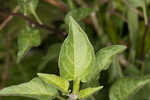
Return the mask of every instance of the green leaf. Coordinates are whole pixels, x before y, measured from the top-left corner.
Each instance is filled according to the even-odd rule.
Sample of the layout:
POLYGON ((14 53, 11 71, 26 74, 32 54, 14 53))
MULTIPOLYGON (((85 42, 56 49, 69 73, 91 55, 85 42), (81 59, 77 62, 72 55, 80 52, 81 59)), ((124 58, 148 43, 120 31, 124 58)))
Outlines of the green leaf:
POLYGON ((81 20, 87 16, 95 10, 92 8, 79 8, 77 9, 72 10, 66 15, 65 19, 65 23, 68 24, 70 20, 69 19, 70 15, 71 16, 77 21, 80 21, 81 20))
POLYGON ((58 76, 51 74, 46 74, 38 73, 38 76, 44 81, 49 84, 50 84, 54 86, 63 92, 68 92, 69 84, 70 83, 66 80, 58 76))
POLYGON ((21 58, 23 57, 26 52, 27 52, 33 47, 39 46, 41 41, 40 38, 39 30, 30 28, 28 28, 30 27, 26 28, 19 34, 18 41, 19 51, 17 57, 18 55, 17 62, 20 62, 21 58))
POLYGON ((19 96, 28 97, 40 100, 49 100, 53 98, 57 95, 57 90, 49 85, 45 83, 38 78, 35 78, 29 82, 18 85, 12 86, 5 88, 0 91, 0 96, 19 96))
POLYGON ((150 83, 150 76, 146 76, 142 78, 123 78, 115 82, 112 86, 110 90, 109 95, 110 100, 128 100, 128 97, 135 93, 137 90, 141 88, 145 85, 149 83, 150 83))
POLYGON ((100 50, 96 53, 96 65, 92 70, 92 72, 90 76, 89 77, 89 82, 85 85, 90 86, 98 86, 99 82, 98 84, 99 77, 99 73, 103 70, 104 70, 108 69, 112 61, 113 56, 114 56, 119 53, 126 49, 126 47, 122 45, 113 45, 108 47, 107 47, 100 50))
POLYGON ((127 13, 128 17, 128 21, 129 21, 128 25, 129 31, 129 38, 131 43, 130 56, 130 61, 133 62, 134 62, 135 58, 135 54, 136 54, 135 50, 138 37, 139 34, 138 33, 139 23, 138 18, 138 14, 133 11, 130 9, 129 9, 127 13))
POLYGON ((54 59, 58 58, 59 57, 59 53, 61 45, 62 44, 56 43, 58 44, 54 44, 48 48, 48 50, 47 54, 43 57, 42 56, 42 60, 38 67, 38 71, 40 71, 44 69, 48 63, 49 62, 54 59))
POLYGON ((145 3, 145 0, 128 0, 128 3, 132 5, 132 7, 136 7, 134 8, 138 7, 142 7, 145 3))
POLYGON ((38 22, 39 24, 43 24, 42 23, 37 14, 36 13, 36 9, 38 5, 39 0, 18 0, 18 4, 20 5, 20 9, 23 14, 24 12, 24 15, 32 14, 38 22))
POLYGON ((109 66, 112 61, 112 57, 119 53, 120 53, 126 49, 126 46, 120 45, 113 45, 108 47, 107 47, 100 50, 96 53, 96 68, 97 66, 99 71, 100 71, 108 69, 109 66))
POLYGON ((18 4, 20 5, 20 9, 22 13, 32 14, 33 12, 34 10, 34 13, 36 9, 38 4, 39 0, 17 0, 18 4))
POLYGON ((84 98, 88 98, 86 97, 90 96, 96 92, 102 89, 103 87, 104 86, 101 86, 93 88, 88 88, 80 90, 79 95, 79 99, 84 98))
POLYGON ((59 63, 60 75, 66 79, 71 80, 75 80, 77 79, 83 81, 81 82, 86 82, 88 78, 89 73, 91 72, 95 64, 95 57, 94 50, 86 34, 81 28, 75 21, 72 17, 69 17, 69 32, 68 36, 65 40, 61 48, 59 59, 59 63))

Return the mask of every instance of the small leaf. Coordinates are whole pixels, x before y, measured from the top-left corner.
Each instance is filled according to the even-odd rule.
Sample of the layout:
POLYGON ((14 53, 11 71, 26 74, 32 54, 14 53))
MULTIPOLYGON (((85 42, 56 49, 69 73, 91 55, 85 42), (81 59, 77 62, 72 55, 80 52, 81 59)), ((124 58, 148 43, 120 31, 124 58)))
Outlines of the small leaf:
POLYGON ((38 78, 35 78, 29 82, 18 85, 12 86, 5 88, 0 91, 0 96, 19 96, 28 97, 40 100, 49 100, 53 98, 57 95, 57 90, 49 85, 45 83, 38 78))
POLYGON ((122 45, 113 45, 102 49, 96 53, 96 68, 97 66, 99 71, 100 71, 108 69, 109 66, 112 61, 112 57, 119 53, 120 53, 126 49, 126 47, 122 45))
POLYGON ((150 77, 148 76, 146 76, 142 78, 136 78, 138 79, 134 78, 123 78, 119 80, 116 81, 112 86, 110 90, 109 95, 110 100, 128 100, 128 97, 133 94, 139 89, 143 87, 145 85, 149 83, 150 83, 150 77))
POLYGON ((89 96, 90 96, 96 92, 102 89, 103 87, 104 86, 100 86, 98 87, 92 88, 88 88, 84 89, 79 92, 79 99, 88 97, 89 96))
POLYGON ((50 84, 54 86, 63 92, 68 92, 69 84, 70 83, 66 80, 58 76, 51 74, 46 74, 38 73, 38 76, 44 81, 49 84, 50 84))
POLYGON ((92 72, 90 76, 89 75, 89 80, 87 81, 90 81, 86 84, 84 85, 91 86, 98 86, 99 82, 98 84, 99 77, 99 73, 103 70, 104 70, 108 69, 112 61, 113 56, 114 56, 119 53, 126 49, 126 47, 121 45, 114 45, 107 47, 100 50, 96 53, 96 65, 92 70, 92 72))
POLYGON ((23 57, 26 52, 27 52, 33 47, 39 46, 41 41, 40 38, 39 30, 35 29, 32 29, 28 27, 29 28, 26 28, 19 34, 18 41, 19 50, 18 55, 17 62, 20 62, 21 58, 23 57))
POLYGON ((66 15, 65 19, 65 23, 68 24, 69 22, 69 17, 72 16, 76 21, 80 21, 81 20, 87 16, 95 10, 91 8, 79 8, 77 9, 72 10, 66 15))
POLYGON ((19 0, 17 1, 20 6, 20 9, 22 13, 25 13, 32 14, 34 10, 34 13, 36 9, 38 4, 39 0, 19 0))
POLYGON ((86 82, 88 78, 89 73, 91 72, 93 67, 94 67, 95 61, 95 57, 94 50, 86 34, 76 22, 72 17, 69 17, 69 32, 68 36, 65 40, 61 48, 59 59, 59 65, 60 73, 61 77, 63 77, 68 80, 75 80, 77 79, 83 81, 81 82, 86 82))

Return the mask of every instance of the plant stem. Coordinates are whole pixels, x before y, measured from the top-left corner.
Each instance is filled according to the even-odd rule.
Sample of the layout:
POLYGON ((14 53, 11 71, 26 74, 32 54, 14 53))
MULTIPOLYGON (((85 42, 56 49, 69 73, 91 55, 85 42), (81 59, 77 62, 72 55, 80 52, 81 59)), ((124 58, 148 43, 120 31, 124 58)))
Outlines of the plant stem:
POLYGON ((144 18, 145 24, 146 26, 148 23, 147 13, 146 6, 146 2, 145 5, 143 7, 144 18))
POLYGON ((77 79, 73 81, 73 94, 78 94, 79 90, 80 82, 81 81, 77 79))
POLYGON ((35 18, 39 24, 42 24, 42 22, 38 16, 37 15, 35 11, 33 10, 32 9, 32 13, 35 18))

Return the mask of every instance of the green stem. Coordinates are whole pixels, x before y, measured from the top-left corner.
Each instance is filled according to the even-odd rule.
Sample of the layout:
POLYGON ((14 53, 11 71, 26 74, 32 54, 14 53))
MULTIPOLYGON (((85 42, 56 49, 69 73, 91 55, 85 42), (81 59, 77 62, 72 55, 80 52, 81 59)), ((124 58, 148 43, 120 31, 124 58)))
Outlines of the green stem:
POLYGON ((143 11, 144 15, 145 25, 149 24, 148 23, 147 13, 146 4, 146 0, 145 0, 145 4, 143 6, 143 11))
POLYGON ((38 22, 40 24, 42 24, 42 22, 38 16, 37 15, 35 11, 33 10, 32 9, 32 13, 35 18, 38 22))
POLYGON ((77 79, 73 81, 73 94, 78 94, 80 85, 80 80, 77 79))

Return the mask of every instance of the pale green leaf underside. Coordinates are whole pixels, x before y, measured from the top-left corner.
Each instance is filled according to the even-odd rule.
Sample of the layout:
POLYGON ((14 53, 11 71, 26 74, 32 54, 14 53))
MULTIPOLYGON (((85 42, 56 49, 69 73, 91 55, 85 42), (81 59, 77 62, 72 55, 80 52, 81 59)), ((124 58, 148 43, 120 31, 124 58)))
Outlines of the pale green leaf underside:
POLYGON ((60 77, 53 74, 46 74, 38 73, 38 75, 41 79, 47 83, 52 85, 53 86, 57 88, 63 92, 68 92, 69 84, 68 80, 66 80, 60 77))
POLYGON ((18 57, 17 60, 18 63, 27 51, 28 52, 32 47, 34 47, 39 46, 41 41, 40 38, 39 30, 30 28, 28 27, 29 28, 25 28, 20 34, 18 38, 18 42, 19 50, 17 57, 18 57))
POLYGON ((90 73, 95 63, 95 57, 93 48, 86 34, 81 28, 75 21, 72 17, 69 17, 69 32, 68 36, 65 40, 61 48, 59 59, 59 63, 60 75, 66 79, 70 80, 74 80, 78 79, 82 81, 83 82, 87 81, 89 73, 90 73))
POLYGON ((49 100, 56 96, 57 94, 57 90, 49 85, 46 84, 38 78, 35 78, 29 82, 18 85, 12 86, 5 88, 0 91, 0 96, 18 96, 29 97, 34 98, 40 100, 49 100))
POLYGON ((110 90, 109 95, 110 100, 128 100, 128 97, 135 93, 136 91, 145 85, 149 83, 150 83, 150 77, 148 76, 143 78, 138 79, 130 78, 123 78, 115 82, 112 86, 110 90))
POLYGON ((100 86, 98 87, 88 88, 81 90, 80 89, 79 95, 79 99, 84 98, 88 98, 86 97, 90 96, 96 92, 102 89, 103 87, 104 86, 100 86))
POLYGON ((92 8, 79 8, 77 9, 72 10, 66 15, 65 19, 65 23, 67 23, 68 25, 69 21, 69 17, 72 16, 76 21, 80 21, 81 20, 87 16, 95 10, 92 8))

